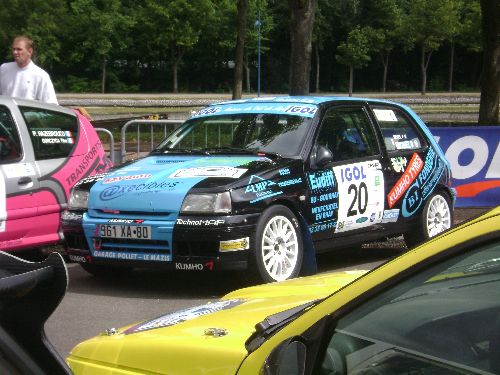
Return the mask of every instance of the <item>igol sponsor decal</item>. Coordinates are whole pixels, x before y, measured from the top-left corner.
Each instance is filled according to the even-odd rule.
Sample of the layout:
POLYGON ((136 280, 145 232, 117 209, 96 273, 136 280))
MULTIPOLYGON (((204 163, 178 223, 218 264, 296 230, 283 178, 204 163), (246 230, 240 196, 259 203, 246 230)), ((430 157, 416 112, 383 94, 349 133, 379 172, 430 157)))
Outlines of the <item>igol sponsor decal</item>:
POLYGON ((303 106, 292 105, 292 106, 287 107, 284 112, 287 113, 300 114, 304 114, 313 115, 317 112, 317 107, 303 106))
POLYGON ((225 224, 225 220, 219 219, 185 219, 179 218, 176 220, 176 224, 180 225, 193 226, 218 226, 224 224, 225 224))
POLYGON ((239 305, 245 301, 241 299, 231 299, 233 300, 218 301, 213 303, 209 303, 164 315, 159 317, 134 326, 128 329, 123 333, 130 334, 174 325, 216 312, 229 309, 239 305))
POLYGON ((243 238, 234 240, 220 241, 219 251, 221 252, 225 252, 243 250, 249 249, 249 237, 245 237, 247 238, 243 238))
POLYGON ((169 182, 165 181, 163 182, 151 182, 144 184, 131 185, 119 186, 120 185, 111 186, 103 190, 100 194, 100 199, 104 201, 115 199, 121 196, 126 193, 142 192, 146 191, 161 190, 173 190, 178 184, 178 182, 169 182))
POLYGON ((364 170, 364 166, 362 165, 358 165, 360 166, 354 165, 356 166, 349 166, 340 169, 341 181, 343 184, 346 180, 348 182, 362 180, 366 179, 366 174, 364 170))

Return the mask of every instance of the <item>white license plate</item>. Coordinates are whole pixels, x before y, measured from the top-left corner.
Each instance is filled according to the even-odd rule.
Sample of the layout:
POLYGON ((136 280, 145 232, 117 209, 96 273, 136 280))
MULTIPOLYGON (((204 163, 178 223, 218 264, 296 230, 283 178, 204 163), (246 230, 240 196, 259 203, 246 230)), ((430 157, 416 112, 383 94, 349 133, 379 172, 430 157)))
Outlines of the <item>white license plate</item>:
POLYGON ((99 237, 114 238, 137 239, 151 239, 151 226, 133 226, 121 225, 101 224, 99 227, 99 237))

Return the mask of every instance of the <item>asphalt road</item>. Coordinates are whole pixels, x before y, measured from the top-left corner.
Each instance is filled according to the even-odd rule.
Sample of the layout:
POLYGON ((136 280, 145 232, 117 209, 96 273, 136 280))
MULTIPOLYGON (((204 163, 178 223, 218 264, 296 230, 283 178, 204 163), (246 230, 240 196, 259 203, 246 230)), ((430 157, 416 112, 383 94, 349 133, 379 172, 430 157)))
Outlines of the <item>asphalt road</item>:
MULTIPOLYGON (((216 299, 230 291, 251 285, 241 272, 214 273, 174 272, 167 273, 158 271, 136 270, 126 277, 97 278, 87 274, 78 264, 68 264, 69 278, 69 285, 65 298, 46 324, 46 334, 61 356, 65 357, 76 344, 101 332, 108 328, 116 328, 145 319, 151 318, 180 309, 204 303, 216 299)), ((404 242, 396 240, 372 245, 352 251, 341 250, 318 257, 318 272, 326 272, 337 270, 370 269, 396 256, 405 250, 404 242)), ((455 217, 455 222, 460 222, 485 210, 458 210, 455 217)))

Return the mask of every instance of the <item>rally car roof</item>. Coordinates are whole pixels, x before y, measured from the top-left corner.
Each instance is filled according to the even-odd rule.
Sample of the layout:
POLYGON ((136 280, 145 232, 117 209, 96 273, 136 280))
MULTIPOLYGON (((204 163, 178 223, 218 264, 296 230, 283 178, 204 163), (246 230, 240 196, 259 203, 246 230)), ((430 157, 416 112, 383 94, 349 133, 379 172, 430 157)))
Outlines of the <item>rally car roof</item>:
POLYGON ((323 103, 335 101, 357 101, 362 102, 366 101, 389 104, 399 104, 389 100, 370 98, 358 97, 336 96, 266 96, 264 97, 258 97, 246 99, 234 100, 215 103, 211 104, 212 106, 217 105, 235 104, 258 103, 273 103, 310 104, 314 104, 319 105, 323 103))

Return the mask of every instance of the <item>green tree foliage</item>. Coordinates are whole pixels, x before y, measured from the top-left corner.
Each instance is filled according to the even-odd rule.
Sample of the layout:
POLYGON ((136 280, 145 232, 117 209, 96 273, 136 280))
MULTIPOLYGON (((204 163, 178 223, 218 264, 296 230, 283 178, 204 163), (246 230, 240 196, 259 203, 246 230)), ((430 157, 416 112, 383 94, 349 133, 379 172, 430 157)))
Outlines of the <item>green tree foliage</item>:
POLYGON ((65 4, 57 0, 36 1, 14 0, 0 0, 0 42, 3 47, 2 52, 6 59, 10 58, 10 47, 14 37, 20 35, 28 35, 34 40, 36 52, 34 59, 41 65, 51 68, 61 60, 62 50, 62 42, 60 35, 71 26, 66 21, 68 18, 68 9, 65 4))
POLYGON ((185 54, 196 46, 206 26, 211 23, 216 23, 216 15, 214 11, 214 3, 209 0, 198 0, 195 2, 187 0, 147 0, 144 5, 142 13, 145 20, 149 23, 148 27, 151 31, 147 36, 151 41, 151 46, 159 51, 159 59, 168 58, 172 66, 172 90, 178 93, 178 74, 179 66, 182 62, 185 54))
POLYGON ((373 31, 374 30, 368 27, 364 28, 357 27, 349 33, 345 42, 340 43, 337 49, 338 53, 336 57, 339 62, 349 67, 349 96, 352 96, 354 79, 354 69, 365 67, 371 59, 370 54, 370 41, 373 31))
POLYGON ((422 95, 426 95, 427 85, 427 72, 432 54, 439 49, 446 40, 449 40, 456 34, 459 23, 459 3, 454 0, 414 0, 407 4, 405 22, 404 32, 407 36, 406 42, 408 46, 415 46, 420 50, 421 90, 422 95))
POLYGON ((123 8, 120 0, 74 0, 69 3, 72 23, 71 21, 72 28, 77 32, 72 39, 72 43, 80 48, 72 49, 72 56, 75 62, 80 62, 84 61, 84 57, 92 56, 100 65, 101 69, 101 92, 105 92, 106 82, 106 67, 109 59, 115 53, 123 51, 127 46, 127 33, 134 23, 133 18, 126 13, 123 8))
MULTIPOLYGON (((36 62, 49 72, 58 91, 96 91, 119 92, 135 91, 150 92, 185 91, 206 92, 230 92, 233 85, 234 71, 231 64, 234 60, 237 36, 237 0, 146 0, 138 2, 133 0, 0 0, 0 62, 11 61, 11 45, 13 36, 26 33, 34 39, 37 50, 36 62)), ((448 90, 450 85, 461 90, 478 90, 484 62, 481 35, 481 9, 479 0, 318 0, 311 45, 303 47, 313 53, 311 68, 304 69, 303 77, 314 82, 313 91, 412 90, 448 90), (357 76, 345 74, 345 66, 350 66, 357 76)), ((247 21, 245 38, 243 83, 247 91, 256 90, 258 31, 256 24, 258 12, 261 20, 260 29, 261 85, 264 92, 283 93, 289 91, 289 70, 291 63, 292 20, 288 0, 248 0, 247 21)), ((485 0, 485 4, 498 5, 498 0, 485 0)), ((296 0, 299 5, 308 1, 296 0)), ((299 62, 298 68, 307 66, 299 62)))
POLYGON ((402 43, 404 30, 402 29, 403 23, 403 17, 402 10, 397 0, 374 0, 365 2, 361 14, 361 18, 366 26, 370 27, 368 34, 371 52, 379 55, 383 67, 382 86, 382 92, 386 92, 386 88, 389 65, 389 58, 391 53, 398 45, 402 43))

